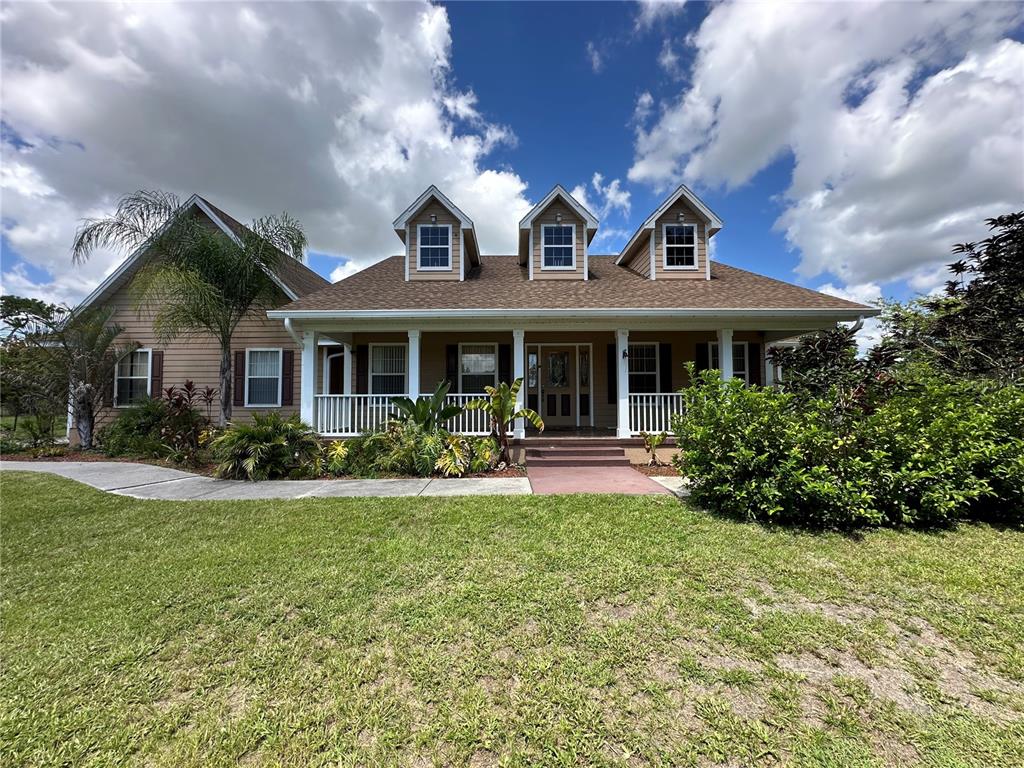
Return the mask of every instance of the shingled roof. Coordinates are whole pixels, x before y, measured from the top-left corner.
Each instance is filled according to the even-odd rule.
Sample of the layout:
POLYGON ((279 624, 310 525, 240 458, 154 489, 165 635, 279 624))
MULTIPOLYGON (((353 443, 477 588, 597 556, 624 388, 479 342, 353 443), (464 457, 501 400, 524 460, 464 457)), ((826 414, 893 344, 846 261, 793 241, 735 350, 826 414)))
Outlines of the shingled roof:
POLYGON ((405 281, 403 256, 392 256, 326 288, 298 299, 274 312, 275 316, 311 311, 379 311, 466 309, 670 309, 760 309, 861 311, 873 315, 876 309, 713 261, 710 280, 649 280, 627 268, 613 264, 616 255, 589 256, 589 281, 529 280, 527 270, 519 265, 516 256, 482 256, 480 266, 467 272, 465 281, 405 281))

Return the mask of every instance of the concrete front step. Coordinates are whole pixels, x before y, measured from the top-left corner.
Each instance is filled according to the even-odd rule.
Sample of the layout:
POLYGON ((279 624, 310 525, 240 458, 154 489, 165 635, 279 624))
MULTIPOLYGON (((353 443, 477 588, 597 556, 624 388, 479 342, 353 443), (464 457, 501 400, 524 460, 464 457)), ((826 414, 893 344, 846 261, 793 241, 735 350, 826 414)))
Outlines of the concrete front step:
POLYGON ((620 457, 624 456, 623 448, 613 447, 597 447, 570 446, 564 447, 526 448, 526 458, 555 458, 567 454, 583 457, 590 456, 590 457, 611 456, 620 457))
POLYGON ((555 457, 527 458, 526 464, 528 473, 531 468, 544 467, 603 467, 630 466, 627 458, 623 455, 618 457, 608 456, 575 456, 567 454, 555 457))

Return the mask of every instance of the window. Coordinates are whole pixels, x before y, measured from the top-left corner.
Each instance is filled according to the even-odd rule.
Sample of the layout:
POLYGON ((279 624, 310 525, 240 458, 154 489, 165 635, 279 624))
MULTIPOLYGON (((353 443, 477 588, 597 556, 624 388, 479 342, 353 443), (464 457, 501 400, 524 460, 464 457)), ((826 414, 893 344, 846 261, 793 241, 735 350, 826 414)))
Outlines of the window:
POLYGON ((461 344, 460 349, 460 393, 484 393, 484 386, 497 386, 497 347, 493 344, 461 344))
POLYGON ((419 225, 417 239, 418 263, 418 270, 450 270, 452 262, 451 257, 451 225, 419 225))
MULTIPOLYGON (((733 378, 739 378, 749 383, 747 344, 746 342, 733 342, 733 378)), ((714 369, 720 369, 718 343, 710 343, 710 367, 714 369)))
POLYGON ((115 379, 114 404, 118 407, 135 405, 150 396, 151 353, 150 349, 139 349, 127 354, 118 361, 115 379))
POLYGON ((528 353, 527 375, 528 373, 527 384, 528 389, 537 387, 538 377, 538 353, 534 352, 528 353))
POLYGON ((405 394, 407 389, 406 378, 406 363, 407 353, 405 344, 376 344, 370 346, 370 394, 405 394))
POLYGON ((575 269, 575 225, 543 225, 542 230, 542 269, 560 269, 571 270, 575 269))
POLYGON ((246 349, 246 358, 245 407, 279 407, 281 403, 282 354, 280 349, 246 349))
POLYGON ((658 368, 658 345, 654 342, 644 344, 629 344, 628 351, 629 390, 632 393, 654 393, 658 392, 659 373, 658 368))
POLYGON ((664 269, 697 269, 696 246, 696 224, 684 224, 670 225, 666 224, 663 228, 664 258, 664 269))

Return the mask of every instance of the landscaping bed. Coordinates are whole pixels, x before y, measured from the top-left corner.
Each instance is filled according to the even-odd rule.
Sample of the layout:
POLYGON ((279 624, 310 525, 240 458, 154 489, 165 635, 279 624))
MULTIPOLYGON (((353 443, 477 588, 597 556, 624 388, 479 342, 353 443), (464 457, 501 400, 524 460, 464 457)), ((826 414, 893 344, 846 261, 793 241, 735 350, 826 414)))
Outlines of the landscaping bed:
POLYGON ((666 496, 614 496, 369 499, 175 503, 111 496, 59 478, 5 472, 0 492, 4 515, 0 631, 5 669, 0 681, 0 746, 11 765, 511 765, 1004 766, 1024 764, 1024 533, 977 523, 942 532, 871 530, 855 536, 773 529, 711 517, 666 496))

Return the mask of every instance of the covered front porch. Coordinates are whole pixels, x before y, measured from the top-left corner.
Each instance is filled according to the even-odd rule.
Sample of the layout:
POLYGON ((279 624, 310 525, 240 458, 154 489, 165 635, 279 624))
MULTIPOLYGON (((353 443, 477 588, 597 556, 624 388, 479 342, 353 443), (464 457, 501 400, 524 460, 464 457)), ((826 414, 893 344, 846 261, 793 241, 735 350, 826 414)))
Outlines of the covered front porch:
MULTIPOLYGON (((546 424, 545 436, 633 438, 644 432, 671 431, 672 416, 681 412, 683 398, 679 391, 688 384, 687 363, 720 370, 723 378, 737 377, 754 384, 771 383, 773 374, 765 359, 765 348, 782 333, 748 329, 623 328, 592 330, 569 324, 564 330, 536 327, 483 330, 472 328, 415 329, 361 328, 292 328, 302 343, 301 417, 325 437, 349 437, 384 426, 395 415, 394 396, 430 395, 441 380, 451 382, 447 401, 463 406, 484 395, 484 386, 524 379, 519 402, 537 411, 546 424)), ((448 422, 449 431, 471 435, 489 434, 488 418, 480 411, 466 410, 448 422)), ((516 423, 512 436, 524 440, 533 430, 523 423, 516 423)))

